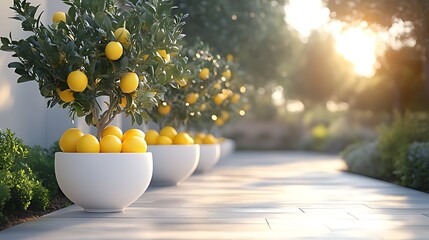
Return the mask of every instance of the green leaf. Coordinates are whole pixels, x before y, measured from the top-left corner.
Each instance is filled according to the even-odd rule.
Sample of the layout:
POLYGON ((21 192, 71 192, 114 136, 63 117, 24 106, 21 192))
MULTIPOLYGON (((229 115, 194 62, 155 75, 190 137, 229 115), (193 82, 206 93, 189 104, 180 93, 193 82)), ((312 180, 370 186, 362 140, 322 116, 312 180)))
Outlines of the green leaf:
POLYGON ((12 62, 8 64, 8 67, 11 68, 21 69, 25 69, 25 67, 22 63, 18 62, 12 62))
POLYGON ((35 80, 33 77, 29 76, 20 76, 22 77, 18 78, 17 83, 21 83, 35 80))

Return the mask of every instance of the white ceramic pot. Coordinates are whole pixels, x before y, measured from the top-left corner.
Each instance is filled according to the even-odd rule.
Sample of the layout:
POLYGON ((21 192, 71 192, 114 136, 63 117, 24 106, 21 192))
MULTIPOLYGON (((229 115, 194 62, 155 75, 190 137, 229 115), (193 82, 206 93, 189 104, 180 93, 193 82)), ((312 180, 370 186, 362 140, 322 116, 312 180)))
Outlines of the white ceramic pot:
POLYGON ((121 212, 140 197, 146 190, 152 178, 153 166, 152 153, 65 153, 59 152, 55 154, 55 172, 57 181, 62 191, 71 201, 80 206, 87 212, 121 212))
POLYGON ((196 172, 205 172, 209 170, 216 165, 220 158, 220 144, 201 144, 200 147, 200 159, 196 172))
POLYGON ((196 144, 192 145, 148 145, 148 152, 151 152, 153 155, 153 176, 152 180, 151 185, 163 186, 170 185, 176 185, 183 181, 193 174, 198 165, 200 154, 200 146, 196 144))
POLYGON ((222 142, 220 143, 221 153, 220 158, 224 158, 232 154, 235 150, 235 142, 231 139, 227 139, 227 138, 222 142))

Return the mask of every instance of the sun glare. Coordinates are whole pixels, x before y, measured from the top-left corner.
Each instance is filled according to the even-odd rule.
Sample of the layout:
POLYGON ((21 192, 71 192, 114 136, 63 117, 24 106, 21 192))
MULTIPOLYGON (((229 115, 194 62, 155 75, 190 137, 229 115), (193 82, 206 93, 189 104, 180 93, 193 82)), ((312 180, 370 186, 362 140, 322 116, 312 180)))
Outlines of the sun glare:
POLYGON ((355 72, 359 75, 369 77, 374 74, 374 67, 376 63, 376 58, 377 36, 374 32, 368 29, 364 29, 363 27, 352 27, 338 33, 334 33, 334 37, 336 42, 336 48, 338 52, 354 65, 355 72))

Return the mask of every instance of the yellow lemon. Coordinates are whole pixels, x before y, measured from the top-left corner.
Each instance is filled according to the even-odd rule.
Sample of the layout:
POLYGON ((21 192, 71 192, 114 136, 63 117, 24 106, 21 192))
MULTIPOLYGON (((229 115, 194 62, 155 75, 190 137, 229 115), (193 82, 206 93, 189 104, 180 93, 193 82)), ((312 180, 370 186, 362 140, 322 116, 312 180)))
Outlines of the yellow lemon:
POLYGON ((167 104, 163 105, 165 104, 161 104, 158 108, 158 112, 162 115, 165 116, 169 114, 171 110, 171 106, 167 104))
POLYGON ((180 79, 182 80, 175 80, 177 84, 181 87, 185 87, 187 85, 187 81, 184 79, 180 79))
POLYGON ((102 138, 108 135, 113 135, 119 138, 120 139, 122 139, 123 135, 123 133, 121 129, 119 127, 111 125, 112 126, 108 126, 103 129, 101 135, 102 138))
POLYGON ((226 111, 221 111, 221 116, 222 120, 226 121, 229 120, 230 116, 230 114, 226 111))
POLYGON ((198 138, 203 139, 207 136, 205 135, 207 134, 200 132, 195 134, 195 138, 198 138))
POLYGON ((203 144, 203 139, 201 138, 196 137, 195 139, 194 137, 194 144, 203 144))
POLYGON ((239 102, 240 98, 240 95, 237 93, 235 93, 231 98, 231 103, 235 104, 239 102))
POLYGON ((184 145, 194 144, 194 140, 190 137, 188 133, 184 132, 180 133, 178 133, 174 138, 173 140, 173 144, 184 145))
POLYGON ((145 137, 145 141, 146 141, 148 145, 153 145, 157 144, 157 138, 159 137, 159 133, 155 130, 150 130, 146 132, 145 137))
POLYGON ((85 90, 88 85, 88 79, 86 75, 82 71, 78 70, 77 70, 70 73, 69 74, 67 78, 67 83, 70 89, 75 92, 81 92, 85 90))
POLYGON ((225 122, 223 119, 219 118, 218 117, 215 121, 215 124, 218 126, 223 126, 225 122))
POLYGON ((70 89, 66 89, 63 91, 62 91, 58 89, 57 90, 58 96, 59 96, 61 100, 67 103, 69 102, 73 102, 75 99, 73 95, 73 91, 70 89))
POLYGON ((75 152, 77 151, 76 147, 78 139, 84 135, 79 129, 75 128, 70 128, 64 132, 59 141, 59 145, 62 151, 65 152, 75 152))
POLYGON ((171 145, 173 142, 169 137, 165 136, 158 136, 156 143, 158 145, 171 145))
POLYGON ((162 136, 166 136, 170 138, 172 141, 177 134, 177 131, 171 126, 167 126, 162 129, 161 130, 159 134, 162 136))
POLYGON ((145 138, 145 134, 142 130, 138 129, 130 129, 128 130, 124 133, 122 137, 122 141, 124 142, 127 138, 132 137, 134 136, 139 137, 144 139, 145 138))
POLYGON ((228 62, 233 62, 234 60, 234 56, 231 54, 227 54, 226 58, 228 62))
POLYGON ((144 54, 143 56, 143 60, 146 61, 149 57, 149 55, 148 54, 144 54))
POLYGON ((191 105, 197 102, 198 98, 199 98, 199 94, 197 93, 189 93, 186 97, 185 101, 191 105))
POLYGON ((166 50, 159 50, 157 51, 160 56, 165 59, 168 64, 170 61, 170 54, 167 54, 166 50))
POLYGON ((147 150, 147 144, 144 138, 136 136, 132 136, 130 137, 125 139, 122 144, 122 152, 125 153, 145 153, 147 150))
POLYGON ((208 136, 207 134, 203 141, 203 144, 214 144, 218 143, 218 141, 212 134, 208 134, 208 136))
POLYGON ((118 41, 126 46, 128 46, 130 41, 130 33, 127 29, 123 28, 119 28, 115 30, 114 35, 117 41, 118 41))
POLYGON ((222 74, 222 76, 226 78, 227 80, 231 79, 232 75, 231 71, 228 69, 229 70, 225 70, 222 74))
POLYGON ((214 84, 213 87, 214 88, 220 90, 222 87, 221 83, 218 82, 214 84))
POLYGON ((207 108, 207 104, 203 103, 202 105, 201 103, 200 110, 201 111, 205 111, 207 108))
POLYGON ((105 135, 100 141, 100 152, 103 153, 120 153, 122 149, 122 144, 121 139, 114 135, 105 135))
POLYGON ((202 68, 199 73, 199 78, 202 80, 207 80, 210 76, 210 70, 207 68, 202 68))
POLYGON ((226 98, 226 95, 224 93, 220 93, 216 95, 215 95, 214 99, 213 99, 216 105, 221 105, 226 98))
POLYGON ((62 21, 62 22, 66 22, 66 14, 63 12, 55 12, 52 18, 53 23, 58 23, 62 21))
POLYGON ((136 90, 138 86, 139 82, 139 78, 137 74, 133 72, 129 72, 121 76, 120 81, 120 87, 122 92, 125 93, 130 93, 136 90))
POLYGON ((86 134, 79 138, 79 139, 77 142, 77 147, 76 145, 77 152, 82 153, 99 153, 100 151, 100 144, 97 138, 94 136, 90 134, 86 134))
POLYGON ((110 60, 114 61, 119 59, 122 56, 123 52, 123 48, 120 42, 115 41, 111 41, 113 42, 110 42, 106 45, 105 50, 106 57, 110 60))
POLYGON ((122 97, 121 100, 120 106, 123 108, 125 108, 127 104, 127 100, 126 97, 122 97))

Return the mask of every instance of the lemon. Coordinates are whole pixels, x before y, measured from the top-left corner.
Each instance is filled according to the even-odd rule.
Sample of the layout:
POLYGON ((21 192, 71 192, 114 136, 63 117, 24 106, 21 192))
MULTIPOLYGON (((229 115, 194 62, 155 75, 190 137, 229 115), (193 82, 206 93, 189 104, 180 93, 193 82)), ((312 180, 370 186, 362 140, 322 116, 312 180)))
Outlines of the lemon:
POLYGON ((165 59, 168 64, 170 61, 170 54, 167 54, 166 50, 159 50, 157 51, 160 56, 165 59))
POLYGON ((235 93, 231 98, 231 103, 235 104, 239 102, 240 98, 240 95, 237 93, 235 93))
POLYGON ((143 131, 139 129, 130 129, 128 130, 124 133, 122 137, 122 141, 124 142, 127 138, 132 137, 134 136, 139 137, 144 139, 145 137, 145 135, 143 131))
POLYGON ((146 132, 145 137, 145 141, 146 141, 148 145, 153 145, 157 144, 157 138, 159 137, 159 133, 155 130, 150 130, 146 132))
POLYGON ((189 93, 186 97, 185 101, 191 105, 197 102, 198 98, 199 98, 199 94, 197 93, 189 93))
POLYGON ((205 135, 207 134, 200 132, 196 134, 195 133, 195 138, 199 138, 203 139, 207 136, 205 135))
POLYGON ((207 109, 207 105, 208 104, 205 103, 201 104, 200 109, 200 111, 205 111, 207 109))
POLYGON ((196 137, 195 139, 194 137, 194 144, 203 144, 203 139, 201 138, 196 137))
POLYGON ((158 108, 158 112, 162 115, 165 116, 169 114, 171 110, 171 106, 167 104, 163 105, 165 104, 161 104, 158 108))
POLYGON ((120 42, 115 41, 111 41, 113 42, 110 42, 106 45, 105 50, 106 57, 110 60, 114 61, 119 59, 122 56, 123 52, 123 48, 120 42))
POLYGON ((145 153, 147 150, 147 144, 144 138, 136 136, 130 136, 123 141, 122 146, 122 152, 125 153, 145 153))
POLYGON ((213 87, 214 88, 220 90, 222 87, 221 83, 218 82, 214 84, 213 87))
POLYGON ((122 149, 122 144, 121 139, 114 135, 107 135, 103 137, 102 137, 100 141, 100 152, 103 153, 120 153, 122 149))
POLYGON ((112 126, 108 126, 103 129, 101 135, 102 138, 108 135, 113 135, 119 138, 120 139, 122 139, 123 135, 123 133, 121 129, 119 127, 111 125, 112 126))
POLYGON ((216 95, 215 95, 214 99, 213 99, 216 105, 221 105, 226 98, 226 95, 224 93, 220 93, 216 95))
POLYGON ((146 61, 149 57, 149 55, 148 54, 144 54, 143 57, 144 61, 146 61))
POLYGON ((119 28, 115 30, 114 35, 117 41, 118 41, 123 44, 125 45, 123 46, 128 46, 130 41, 130 33, 127 29, 123 28, 119 28))
POLYGON ((165 136, 158 136, 156 143, 158 145, 171 145, 173 142, 169 137, 165 136))
POLYGON ((94 136, 90 134, 86 134, 79 138, 79 139, 76 146, 77 152, 82 153, 99 153, 100 151, 100 144, 97 138, 94 136))
POLYGON ((221 111, 221 116, 222 120, 226 121, 229 120, 230 116, 230 114, 226 111, 222 110, 224 111, 221 111))
POLYGON ((122 92, 125 93, 130 93, 136 90, 138 86, 139 82, 139 78, 137 74, 133 72, 129 72, 121 76, 120 81, 120 87, 122 92))
POLYGON ((181 87, 185 87, 187 85, 187 81, 184 79, 180 79, 182 80, 175 80, 177 84, 181 87))
POLYGON ((210 70, 207 68, 202 68, 199 73, 199 78, 202 80, 207 80, 210 76, 210 70))
POLYGON ((88 85, 88 79, 86 75, 82 71, 78 70, 77 70, 70 73, 69 74, 67 78, 67 83, 70 89, 75 92, 81 92, 85 90, 88 85))
POLYGON ((215 124, 218 126, 223 126, 225 122, 223 119, 219 118, 218 117, 215 121, 215 124))
POLYGON ((125 108, 127 104, 127 100, 126 97, 122 97, 121 100, 120 106, 123 108, 125 108))
POLYGON ((231 54, 227 54, 226 58, 228 62, 233 62, 234 60, 234 56, 231 54))
POLYGON ((76 147, 78 139, 84 135, 79 129, 75 128, 70 128, 64 132, 59 141, 59 145, 62 151, 65 152, 75 152, 77 151, 76 147))
POLYGON ((62 22, 66 22, 66 14, 63 12, 55 12, 52 18, 52 22, 55 23, 60 23, 62 20, 62 22))
POLYGON ((203 140, 203 144, 214 144, 218 143, 218 141, 212 134, 208 134, 203 140))
POLYGON ((173 144, 177 144, 184 145, 194 144, 194 140, 190 137, 188 133, 184 132, 180 133, 179 133, 174 137, 173 142, 173 144))
POLYGON ((70 89, 66 89, 63 91, 62 91, 58 89, 57 90, 57 91, 59 98, 63 101, 67 103, 72 102, 76 99, 74 97, 73 95, 73 91, 70 89))
POLYGON ((162 136, 166 136, 170 138, 172 141, 177 134, 177 131, 171 126, 167 126, 162 129, 161 130, 159 134, 162 136))
POLYGON ((224 70, 226 71, 222 72, 222 76, 226 78, 227 80, 231 79, 232 75, 231 71, 228 69, 229 70, 224 70))

